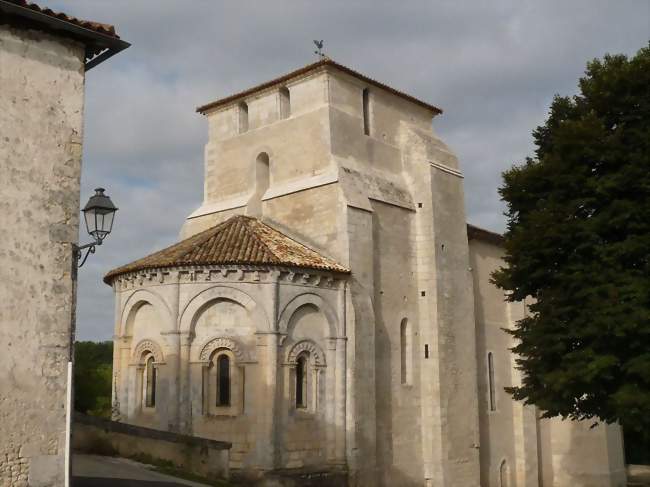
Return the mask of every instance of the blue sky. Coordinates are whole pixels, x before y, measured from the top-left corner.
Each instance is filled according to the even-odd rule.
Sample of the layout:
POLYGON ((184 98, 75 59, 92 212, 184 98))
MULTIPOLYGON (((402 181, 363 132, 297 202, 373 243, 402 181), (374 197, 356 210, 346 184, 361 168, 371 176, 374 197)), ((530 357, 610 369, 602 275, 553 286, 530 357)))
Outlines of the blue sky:
POLYGON ((501 172, 532 153, 531 131, 544 121, 553 94, 573 95, 588 60, 610 53, 634 54, 650 37, 650 3, 646 0, 444 1, 255 1, 71 0, 41 3, 78 17, 113 24, 132 47, 87 73, 86 90, 82 205, 96 186, 103 186, 119 208, 113 233, 79 272, 78 339, 111 339, 114 323, 112 290, 100 281, 105 271, 175 242, 184 219, 202 200, 203 150, 208 129, 195 107, 285 73, 315 60, 312 39, 325 39, 325 52, 341 63, 444 109, 444 114, 434 120, 434 129, 458 154, 466 182, 468 221, 500 232, 504 227, 503 208, 497 193, 501 172))

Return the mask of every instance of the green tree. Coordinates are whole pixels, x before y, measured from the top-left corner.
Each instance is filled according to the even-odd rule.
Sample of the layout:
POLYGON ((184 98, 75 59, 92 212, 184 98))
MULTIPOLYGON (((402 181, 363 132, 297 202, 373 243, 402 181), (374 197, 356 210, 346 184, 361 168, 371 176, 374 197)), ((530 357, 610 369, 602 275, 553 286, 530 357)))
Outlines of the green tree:
POLYGON ((630 59, 623 55, 608 55, 587 65, 585 76, 579 80, 579 94, 573 97, 554 97, 546 123, 533 131, 536 156, 505 172, 500 194, 507 205, 507 230, 505 234, 506 266, 493 274, 493 281, 508 293, 510 301, 528 300, 530 312, 510 333, 519 341, 513 349, 519 356, 518 364, 525 374, 521 387, 507 388, 514 398, 539 407, 545 416, 620 422, 626 430, 648 437, 650 424, 650 47, 645 47, 630 59))
POLYGON ((113 345, 112 341, 99 342, 83 341, 75 343, 75 364, 74 375, 75 395, 74 399, 75 410, 89 414, 110 418, 111 414, 112 367, 113 345))

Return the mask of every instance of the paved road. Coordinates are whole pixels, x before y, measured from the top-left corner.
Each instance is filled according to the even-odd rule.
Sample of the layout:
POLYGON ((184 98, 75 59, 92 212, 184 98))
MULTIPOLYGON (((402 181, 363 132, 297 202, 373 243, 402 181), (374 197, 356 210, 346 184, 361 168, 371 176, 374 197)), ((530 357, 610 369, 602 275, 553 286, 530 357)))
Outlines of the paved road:
POLYGON ((72 466, 73 482, 73 487, 136 487, 140 486, 147 487, 183 487, 187 486, 196 487, 210 487, 204 484, 188 481, 153 471, 147 466, 134 461, 115 457, 75 454, 73 458, 72 466))

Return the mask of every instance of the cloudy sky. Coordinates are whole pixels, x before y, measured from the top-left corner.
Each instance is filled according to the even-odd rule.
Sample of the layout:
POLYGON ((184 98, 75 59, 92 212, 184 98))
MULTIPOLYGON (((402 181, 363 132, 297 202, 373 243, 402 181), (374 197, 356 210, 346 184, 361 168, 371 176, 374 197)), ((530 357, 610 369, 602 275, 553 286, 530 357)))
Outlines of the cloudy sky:
POLYGON ((444 114, 434 120, 434 130, 458 153, 465 176, 468 221, 500 232, 504 227, 503 208, 497 193, 502 171, 532 152, 531 130, 544 121, 553 94, 573 94, 587 60, 609 53, 635 54, 650 38, 650 2, 646 0, 540 0, 446 1, 344 0, 313 1, 121 0, 45 1, 41 3, 79 17, 113 24, 132 47, 88 72, 82 191, 82 205, 96 186, 104 186, 119 208, 114 231, 80 271, 78 327, 78 339, 110 339, 114 325, 112 290, 100 281, 105 271, 175 242, 183 220, 202 200, 202 152, 208 131, 204 119, 193 111, 195 107, 285 73, 315 60, 312 39, 325 39, 325 51, 334 60, 444 109, 444 114))

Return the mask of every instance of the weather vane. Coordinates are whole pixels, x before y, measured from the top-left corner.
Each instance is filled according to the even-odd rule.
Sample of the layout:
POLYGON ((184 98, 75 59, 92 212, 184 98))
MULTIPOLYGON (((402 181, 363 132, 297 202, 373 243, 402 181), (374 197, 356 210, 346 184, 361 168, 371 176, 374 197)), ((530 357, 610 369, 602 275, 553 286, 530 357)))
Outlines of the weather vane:
POLYGON ((322 40, 313 40, 313 43, 317 46, 317 50, 313 53, 317 55, 319 59, 323 59, 327 56, 322 52, 324 41, 322 40))

